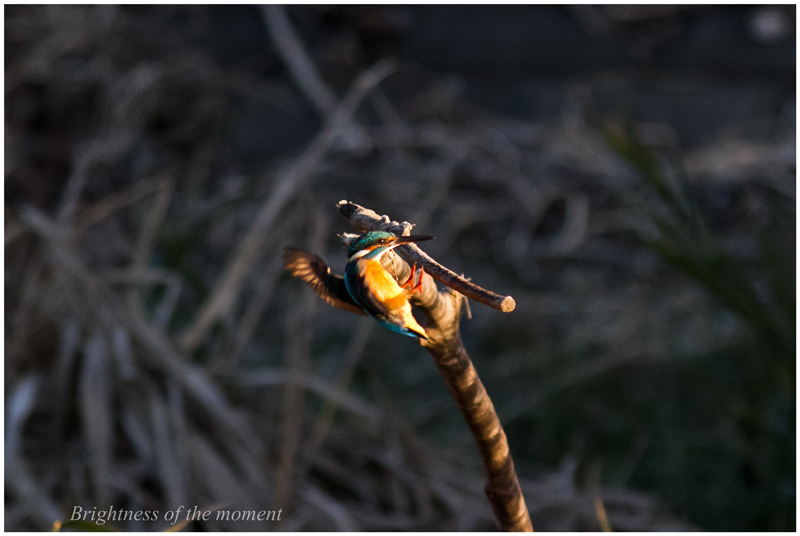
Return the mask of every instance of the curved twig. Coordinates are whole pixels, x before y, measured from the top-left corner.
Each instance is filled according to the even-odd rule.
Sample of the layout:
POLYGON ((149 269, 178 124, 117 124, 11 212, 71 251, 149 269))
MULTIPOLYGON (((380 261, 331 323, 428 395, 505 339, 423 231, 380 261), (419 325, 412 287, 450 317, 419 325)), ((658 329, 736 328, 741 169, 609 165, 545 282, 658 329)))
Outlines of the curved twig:
MULTIPOLYGON (((481 287, 469 281, 435 261, 415 244, 409 244, 399 248, 404 259, 425 269, 425 272, 454 290, 475 301, 507 313, 515 309, 515 300, 510 296, 502 296, 481 287)), ((339 213, 350 221, 351 225, 356 229, 361 231, 374 230, 388 231, 400 235, 409 234, 413 225, 407 222, 399 223, 391 220, 386 216, 380 217, 373 211, 342 199, 338 204, 339 213)))
POLYGON ((337 96, 324 81, 317 71, 293 29, 288 17, 282 7, 277 5, 262 5, 261 8, 263 17, 269 29, 273 39, 291 74, 299 86, 321 114, 327 116, 334 112, 337 105, 337 96))
MULTIPOLYGON (((470 283, 437 263, 416 248, 400 252, 403 257, 424 267, 426 273, 423 279, 420 294, 414 294, 413 301, 426 317, 425 329, 429 339, 418 342, 430 352, 447 387, 462 413, 474 437, 486 475, 485 491, 493 509, 498 528, 507 531, 532 531, 531 520, 518 482, 505 433, 492 403, 461 341, 459 329, 461 307, 464 299, 462 295, 452 291, 439 292, 429 273, 435 273, 441 281, 460 292, 466 284, 475 299, 504 311, 502 305, 506 299, 513 305, 513 298, 499 296, 470 283)), ((385 230, 400 234, 408 234, 413 226, 407 222, 399 223, 390 221, 386 216, 380 217, 371 210, 344 201, 339 203, 339 210, 357 231, 385 230)), ((382 265, 400 281, 407 279, 410 273, 410 266, 392 251, 382 257, 382 265)))

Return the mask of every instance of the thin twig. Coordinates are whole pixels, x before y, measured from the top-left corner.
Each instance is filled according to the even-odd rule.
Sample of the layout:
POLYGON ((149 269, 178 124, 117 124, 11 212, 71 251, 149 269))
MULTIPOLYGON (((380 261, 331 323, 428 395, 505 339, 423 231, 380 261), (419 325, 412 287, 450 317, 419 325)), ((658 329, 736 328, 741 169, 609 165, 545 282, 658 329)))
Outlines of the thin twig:
POLYGON ((91 168, 99 162, 106 160, 112 160, 123 155, 133 142, 134 136, 128 132, 116 132, 96 139, 87 146, 75 159, 73 170, 68 179, 62 197, 58 212, 58 220, 61 225, 71 225, 74 214, 78 209, 81 194, 89 177, 91 168))
POLYGON ((599 495, 594 498, 594 505, 598 521, 599 524, 603 532, 613 532, 611 528, 603 502, 601 497, 599 495))
MULTIPOLYGON (((178 275, 168 270, 151 268, 130 268, 132 269, 112 270, 103 271, 97 274, 97 282, 105 284, 130 283, 165 284, 165 294, 157 306, 154 315, 154 323, 162 329, 166 326, 173 313, 183 285, 183 279, 178 275)), ((134 307, 141 307, 140 303, 134 307)))
MULTIPOLYGON (((279 507, 288 510, 294 501, 294 494, 298 486, 297 478, 298 454, 301 445, 305 400, 304 391, 290 384, 285 384, 283 396, 282 442, 279 453, 280 460, 276 476, 276 491, 279 507)), ((285 366, 291 373, 300 374, 306 373, 310 368, 310 357, 312 333, 310 328, 316 301, 310 294, 305 293, 292 309, 287 319, 286 333, 287 337, 285 352, 285 366)), ((328 223, 321 212, 317 212, 311 223, 309 242, 315 249, 321 246, 324 237, 327 233, 328 223)))
POLYGON ((276 255, 267 265, 258 282, 253 292, 252 299, 246 310, 238 321, 233 348, 224 363, 224 367, 231 367, 237 360, 254 333, 260 319, 266 309, 278 279, 283 269, 283 259, 276 255))
MULTIPOLYGON (((10 219, 5 222, 5 232, 4 230, 5 247, 6 247, 17 238, 22 235, 25 230, 25 226, 16 220, 10 219)), ((6 206, 6 214, 10 211, 6 206)))
POLYGON ((381 61, 362 74, 356 81, 346 97, 327 122, 325 126, 305 151, 276 181, 273 189, 244 238, 240 242, 235 253, 225 269, 209 300, 199 314, 192 326, 183 334, 181 341, 183 348, 191 351, 196 348, 215 322, 226 314, 234 303, 244 279, 261 252, 263 244, 269 234, 269 230, 280 212, 300 187, 317 168, 331 144, 342 130, 351 120, 356 109, 366 95, 393 71, 391 62, 381 61))
POLYGON ((161 174, 140 180, 128 187, 105 198, 99 202, 76 213, 72 234, 79 238, 88 227, 108 217, 116 211, 127 206, 156 191, 164 176, 161 174))
POLYGON ((132 269, 142 269, 146 267, 154 246, 157 233, 166 215, 174 189, 174 182, 170 176, 166 175, 158 178, 156 181, 156 194, 152 206, 148 212, 142 227, 139 238, 136 245, 132 265, 132 269))
POLYGON ((335 95, 318 73, 300 41, 296 35, 286 14, 280 5, 261 5, 261 12, 273 39, 290 73, 298 85, 318 110, 323 117, 327 117, 336 109, 337 99, 335 95))
POLYGON ((5 483, 8 491, 13 494, 24 510, 32 516, 39 527, 49 527, 60 515, 59 508, 51 502, 49 490, 41 489, 22 453, 23 429, 33 410, 42 385, 41 378, 33 374, 29 374, 7 389, 5 431, 5 483))
POLYGON ((374 324, 370 318, 365 317, 356 323, 356 327, 352 335, 345 355, 345 359, 341 366, 334 383, 334 390, 331 396, 326 398, 315 422, 307 442, 304 459, 300 463, 298 470, 298 476, 305 477, 305 473, 318 454, 329 431, 336 413, 340 406, 344 407, 343 401, 348 395, 347 391, 358 364, 364 352, 374 324))
MULTIPOLYGON (((250 301, 245 310, 236 322, 235 336, 232 347, 225 359, 217 362, 220 370, 229 368, 233 366, 251 339, 265 310, 269 304, 270 298, 283 269, 283 260, 278 254, 259 271, 258 278, 252 291, 250 301)), ((271 235, 284 238, 289 230, 296 227, 300 217, 299 213, 283 220, 271 235)), ((269 249, 270 245, 266 243, 265 248, 269 249)))
POLYGON ((346 508, 342 506, 339 502, 315 486, 308 486, 303 492, 303 497, 308 503, 313 505, 326 514, 334 523, 335 530, 343 532, 359 532, 359 528, 346 508))
MULTIPOLYGON (((131 265, 131 272, 145 272, 155 244, 157 233, 167 213, 174 189, 174 182, 170 176, 164 176, 157 179, 156 184, 156 191, 152 206, 149 210, 143 223, 141 232, 135 248, 131 265)), ((169 287, 175 293, 168 293, 161 305, 169 306, 168 311, 159 306, 158 326, 164 327, 168 321, 181 288, 180 279, 173 276, 173 284, 169 287)), ((136 310, 139 314, 143 314, 143 306, 138 287, 130 287, 127 294, 128 306, 132 310, 136 310)))
MULTIPOLYGON (((478 286, 438 263, 429 256, 414 243, 397 248, 407 262, 414 263, 424 269, 426 273, 461 294, 473 300, 505 312, 512 312, 516 305, 514 299, 510 296, 502 296, 478 286)), ((376 230, 388 231, 400 235, 409 233, 411 226, 406 221, 401 224, 390 220, 386 216, 380 217, 373 211, 342 199, 338 205, 339 213, 350 221, 351 225, 356 229, 361 231, 376 230)))
POLYGON ((327 402, 344 409, 362 418, 372 425, 378 425, 384 417, 381 410, 371 405, 366 401, 354 395, 341 390, 338 385, 306 372, 297 372, 280 369, 263 368, 234 377, 236 384, 242 387, 258 387, 274 385, 291 385, 302 388, 317 394, 327 402))

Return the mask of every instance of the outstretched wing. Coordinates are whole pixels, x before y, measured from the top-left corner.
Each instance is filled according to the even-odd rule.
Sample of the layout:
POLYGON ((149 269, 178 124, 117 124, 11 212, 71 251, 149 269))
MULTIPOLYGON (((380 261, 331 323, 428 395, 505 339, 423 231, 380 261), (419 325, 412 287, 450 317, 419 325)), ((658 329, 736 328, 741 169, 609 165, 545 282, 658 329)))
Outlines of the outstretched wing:
POLYGON ((330 268, 320 257, 292 247, 285 247, 283 256, 286 268, 291 274, 307 283, 324 301, 333 306, 362 315, 367 315, 352 299, 347 291, 344 280, 341 276, 331 274, 330 268))

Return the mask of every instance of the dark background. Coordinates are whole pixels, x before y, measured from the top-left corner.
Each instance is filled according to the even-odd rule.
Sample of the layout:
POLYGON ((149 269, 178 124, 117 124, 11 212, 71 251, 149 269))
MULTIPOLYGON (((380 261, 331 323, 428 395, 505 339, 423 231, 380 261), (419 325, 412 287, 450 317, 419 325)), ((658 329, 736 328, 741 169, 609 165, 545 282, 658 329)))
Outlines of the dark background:
MULTIPOLYGON (((350 231, 334 205, 345 198, 436 236, 425 248, 435 259, 484 287, 514 297, 518 308, 508 315, 473 302, 461 334, 503 422, 536 530, 599 530, 598 497, 614 530, 795 530, 795 6, 726 7, 660 6, 288 6, 290 25, 337 106, 363 71, 389 57, 395 70, 363 99, 347 125, 315 157, 314 148, 333 111, 314 105, 304 85, 292 78, 259 6, 5 6, 5 276, 6 530, 44 530, 69 517, 73 507, 165 511, 178 505, 284 511, 281 523, 193 522, 187 530, 492 530, 472 438, 426 352, 406 338, 328 306, 281 271, 280 248, 289 244, 320 253, 337 272, 345 265, 338 233, 350 231), (186 340, 212 296, 229 297, 229 304, 191 343, 186 340), (274 212, 270 225, 255 234, 256 254, 248 258, 239 248, 263 206, 274 212), (232 263, 244 271, 240 283, 224 287, 222 276, 232 263)), ((156 523, 115 523, 124 530, 164 530, 164 519, 156 523)))

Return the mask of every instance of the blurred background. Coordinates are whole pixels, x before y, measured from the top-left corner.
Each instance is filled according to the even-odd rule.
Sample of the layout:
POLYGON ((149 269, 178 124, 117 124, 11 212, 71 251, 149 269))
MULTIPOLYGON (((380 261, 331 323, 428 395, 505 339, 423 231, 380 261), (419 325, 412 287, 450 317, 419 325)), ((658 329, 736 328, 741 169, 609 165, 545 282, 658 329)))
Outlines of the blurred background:
MULTIPOLYGON (((186 530, 494 530, 473 440, 428 354, 411 340, 326 304, 282 271, 281 248, 289 244, 318 253, 339 273, 346 259, 337 234, 351 230, 334 205, 345 198, 437 237, 424 248, 438 261, 488 289, 516 298, 517 309, 508 315, 474 302, 461 334, 503 422, 536 530, 599 530, 604 515, 613 530, 795 530, 795 157, 795 6, 726 7, 348 6, 5 6, 5 530, 46 530, 74 509, 168 510, 180 507, 284 511, 280 522, 194 522, 186 530)), ((111 524, 123 530, 165 530, 164 519, 111 524)))

